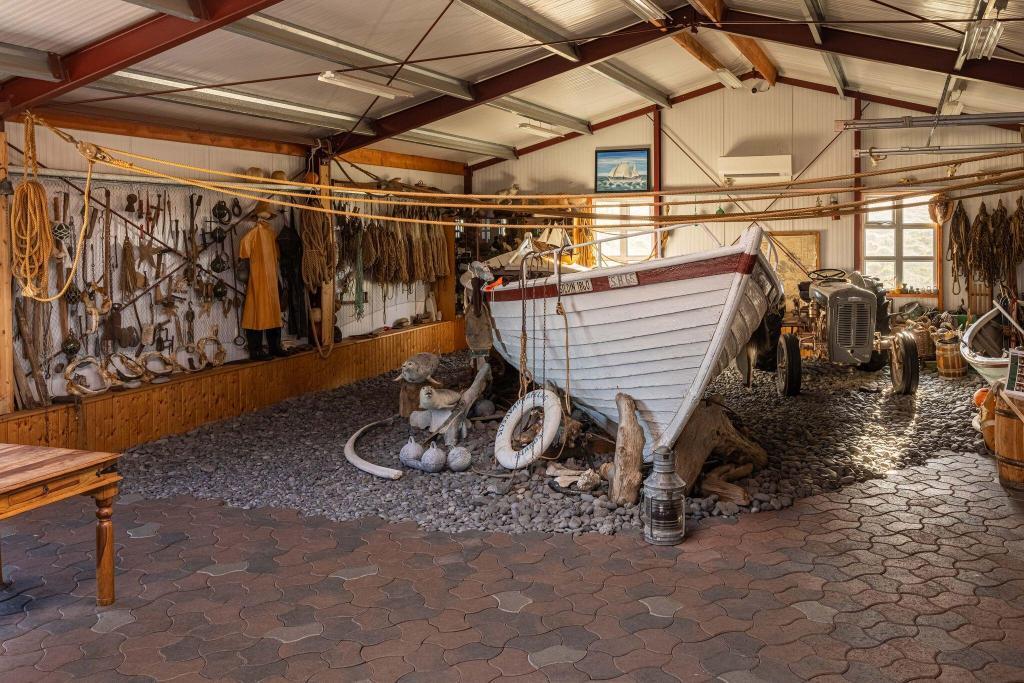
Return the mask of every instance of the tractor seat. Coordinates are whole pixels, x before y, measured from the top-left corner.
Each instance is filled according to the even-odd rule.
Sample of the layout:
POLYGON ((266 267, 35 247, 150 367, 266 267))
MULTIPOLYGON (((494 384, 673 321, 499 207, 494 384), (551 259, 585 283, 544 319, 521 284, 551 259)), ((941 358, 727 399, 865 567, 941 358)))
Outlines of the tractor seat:
POLYGON ((803 281, 798 284, 799 295, 802 300, 806 302, 810 302, 809 287, 810 289, 811 281, 803 281))

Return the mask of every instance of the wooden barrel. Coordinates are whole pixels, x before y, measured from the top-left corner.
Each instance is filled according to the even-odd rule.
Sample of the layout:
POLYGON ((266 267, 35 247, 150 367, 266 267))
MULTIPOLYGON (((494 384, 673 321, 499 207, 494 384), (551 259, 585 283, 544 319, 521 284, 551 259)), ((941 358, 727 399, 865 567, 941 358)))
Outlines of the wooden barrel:
POLYGON ((940 377, 947 378, 955 378, 965 376, 967 371, 967 366, 965 361, 959 350, 959 339, 951 343, 939 341, 935 346, 936 352, 937 370, 940 377))
POLYGON ((1002 395, 996 399, 995 418, 995 449, 999 479, 1002 485, 1007 488, 1024 491, 1024 424, 1015 412, 1011 409, 1002 395))

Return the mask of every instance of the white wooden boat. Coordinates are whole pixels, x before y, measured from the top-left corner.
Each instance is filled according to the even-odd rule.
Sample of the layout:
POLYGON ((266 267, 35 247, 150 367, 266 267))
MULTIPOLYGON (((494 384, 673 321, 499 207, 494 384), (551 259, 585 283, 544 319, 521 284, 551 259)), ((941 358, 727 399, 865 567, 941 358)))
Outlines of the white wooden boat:
POLYGON ((1000 309, 994 308, 979 318, 965 330, 962 336, 960 347, 961 354, 970 366, 989 383, 1006 380, 1009 366, 1009 356, 1004 352, 999 356, 993 355, 1001 349, 1002 333, 999 319, 1000 309))
POLYGON ((622 391, 635 398, 647 440, 645 451, 648 456, 657 446, 673 446, 710 382, 741 352, 769 309, 784 300, 781 281, 761 254, 762 229, 752 226, 736 244, 699 253, 575 273, 566 273, 493 287, 487 295, 491 315, 494 346, 509 364, 518 368, 525 311, 527 369, 537 383, 549 381, 570 394, 575 405, 587 412, 603 429, 614 431, 617 419, 615 395, 622 391), (556 310, 560 302, 565 316, 556 310))

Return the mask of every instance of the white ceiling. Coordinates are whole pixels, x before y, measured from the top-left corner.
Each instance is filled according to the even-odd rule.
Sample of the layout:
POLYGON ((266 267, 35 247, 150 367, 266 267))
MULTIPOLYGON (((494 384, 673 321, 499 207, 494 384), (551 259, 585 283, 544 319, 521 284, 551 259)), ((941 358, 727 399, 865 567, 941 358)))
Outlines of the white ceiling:
MULTIPOLYGON (((449 0, 284 0, 264 11, 269 15, 396 58, 429 59, 420 66, 472 82, 487 78, 552 54, 519 33, 456 1, 445 10, 449 0), (437 24, 417 48, 417 43, 436 19, 437 24)), ((277 76, 314 73, 332 67, 331 63, 220 29, 133 66, 134 70, 214 85, 277 76)), ((151 11, 117 0, 0 0, 0 41, 67 54, 154 15, 151 11)), ((199 121, 209 129, 294 140, 329 134, 329 130, 143 98, 89 103, 82 100, 110 95, 87 87, 61 99, 93 111, 195 127, 199 121)), ((888 9, 875 0, 821 0, 826 14, 839 28, 955 48, 961 37, 953 30, 926 23, 844 25, 852 20, 907 20, 910 12, 932 18, 968 17, 975 0, 888 0, 905 12, 888 9)), ((515 96, 592 123, 650 104, 646 100, 585 66, 522 89, 515 96)), ((318 82, 314 76, 230 87, 244 92, 334 111, 377 118, 438 96, 433 91, 404 83, 399 86, 414 93, 414 98, 374 102, 371 96, 318 82)), ((571 38, 589 37, 636 24, 638 19, 621 0, 508 0, 571 38)), ((615 57, 615 62, 672 96, 716 82, 715 76, 667 37, 615 57)), ((851 89, 934 106, 942 88, 943 76, 889 64, 841 57, 851 89)), ((432 129, 522 148, 540 140, 517 128, 525 118, 489 107, 477 107, 431 124, 432 129)), ((832 84, 820 53, 762 40, 763 46, 784 76, 828 85, 832 84)), ((972 81, 962 98, 966 111, 1024 111, 1024 91, 972 81)), ((752 68, 723 33, 702 29, 697 37, 717 58, 738 75, 752 68)), ((802 0, 727 0, 732 8, 785 18, 803 18, 802 0)), ((389 140, 378 147, 464 161, 474 159, 475 155, 389 140)), ((1024 54, 1024 23, 1007 22, 1001 46, 1024 54)), ((1020 3, 1012 3, 1006 15, 1021 16, 1020 3)), ((667 9, 681 4, 674 0, 658 0, 667 9)), ((1000 56, 1024 60, 1004 51, 1000 56)))

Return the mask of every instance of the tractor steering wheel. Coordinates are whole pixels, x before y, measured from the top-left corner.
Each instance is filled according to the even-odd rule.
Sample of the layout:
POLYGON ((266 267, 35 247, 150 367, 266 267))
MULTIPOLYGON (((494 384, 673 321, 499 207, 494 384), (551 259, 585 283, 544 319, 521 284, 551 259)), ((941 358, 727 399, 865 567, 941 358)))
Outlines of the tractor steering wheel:
POLYGON ((808 274, 810 279, 815 282, 844 281, 847 279, 847 273, 845 270, 832 268, 825 268, 812 271, 808 274))

